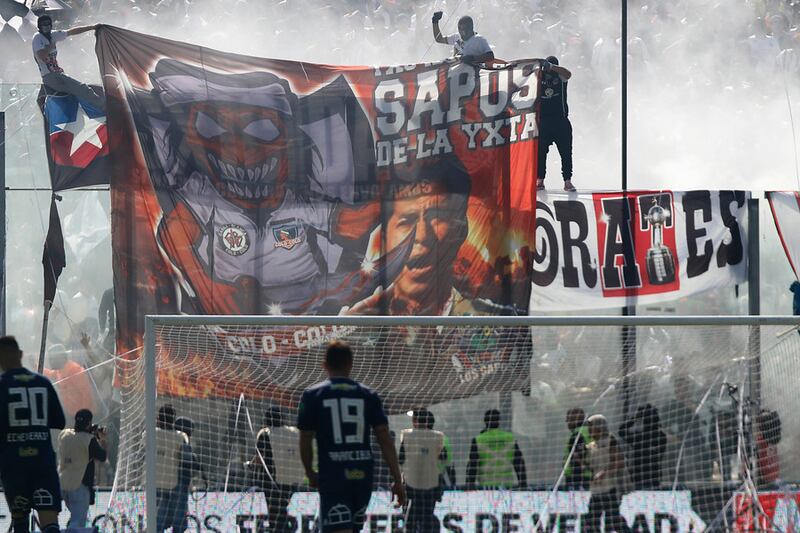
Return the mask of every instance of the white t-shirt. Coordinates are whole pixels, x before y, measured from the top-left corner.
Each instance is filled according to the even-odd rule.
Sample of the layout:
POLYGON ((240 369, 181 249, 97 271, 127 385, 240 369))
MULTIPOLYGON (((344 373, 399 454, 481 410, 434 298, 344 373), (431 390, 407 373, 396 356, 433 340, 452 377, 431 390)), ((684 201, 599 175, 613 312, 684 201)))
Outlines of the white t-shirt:
POLYGON ((477 34, 475 34, 464 42, 458 33, 446 37, 447 43, 454 46, 454 55, 462 55, 479 56, 492 51, 490 46, 485 38, 477 34))
POLYGON ((42 76, 51 73, 62 73, 63 69, 58 65, 57 56, 57 48, 55 43, 65 40, 68 36, 66 30, 60 30, 56 31, 52 31, 50 36, 53 46, 46 59, 43 63, 36 53, 52 43, 41 33, 37 31, 32 40, 32 47, 35 60, 42 76))

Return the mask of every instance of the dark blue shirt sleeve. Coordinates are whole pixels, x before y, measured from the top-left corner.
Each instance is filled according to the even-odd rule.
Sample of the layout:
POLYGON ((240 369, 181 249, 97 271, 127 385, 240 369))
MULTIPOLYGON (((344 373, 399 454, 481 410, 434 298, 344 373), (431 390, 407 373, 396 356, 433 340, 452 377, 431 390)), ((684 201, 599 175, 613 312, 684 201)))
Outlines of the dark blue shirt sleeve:
POLYGON ((367 417, 367 422, 372 428, 383 425, 388 425, 388 419, 383 408, 383 403, 378 393, 372 392, 368 400, 368 406, 366 415, 367 417))
POLYGON ((304 391, 298 409, 298 418, 297 427, 302 431, 317 431, 317 415, 313 399, 310 394, 304 391))
POLYGON ((56 392, 51 383, 47 380, 48 396, 49 394, 48 403, 48 424, 51 429, 64 429, 66 424, 65 415, 61 405, 60 400, 56 392))

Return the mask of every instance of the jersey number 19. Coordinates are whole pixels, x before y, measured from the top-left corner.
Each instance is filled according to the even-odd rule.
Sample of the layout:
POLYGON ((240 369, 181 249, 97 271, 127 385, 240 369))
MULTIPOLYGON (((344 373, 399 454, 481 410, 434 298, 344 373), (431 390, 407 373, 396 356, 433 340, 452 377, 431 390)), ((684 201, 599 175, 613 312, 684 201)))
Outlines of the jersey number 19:
POLYGON ((365 424, 364 415, 364 400, 355 398, 337 398, 335 399, 327 399, 322 402, 325 408, 330 409, 333 435, 335 444, 359 444, 364 442, 365 438, 364 428, 365 424), (342 424, 352 424, 355 428, 353 432, 344 435, 342 424))

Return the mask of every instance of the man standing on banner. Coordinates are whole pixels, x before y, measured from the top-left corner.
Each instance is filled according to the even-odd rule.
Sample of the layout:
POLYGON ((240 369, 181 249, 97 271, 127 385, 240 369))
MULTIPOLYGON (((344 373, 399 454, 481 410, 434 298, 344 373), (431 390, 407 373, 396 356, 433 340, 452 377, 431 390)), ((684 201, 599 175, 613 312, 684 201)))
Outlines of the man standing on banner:
POLYGON ((571 73, 568 69, 560 66, 558 60, 555 56, 548 56, 542 65, 541 85, 538 95, 538 108, 540 120, 539 136, 537 190, 544 190, 547 155, 551 144, 555 143, 561 158, 562 175, 564 182, 564 190, 570 192, 576 190, 571 180, 573 172, 572 147, 573 143, 573 135, 571 123, 568 117, 569 111, 567 100, 567 88, 571 73))
POLYGON ((466 474, 466 485, 488 488, 498 488, 509 489, 515 487, 523 488, 527 486, 526 466, 520 449, 512 432, 500 429, 500 412, 496 409, 486 410, 484 417, 485 429, 472 440, 466 474))
POLYGON ((434 512, 436 502, 442 500, 442 490, 440 482, 440 472, 449 460, 444 434, 433 429, 434 415, 426 409, 412 411, 412 428, 400 431, 400 442, 399 461, 403 469, 410 506, 406 528, 406 532, 432 533, 441 531, 441 525, 434 512))
POLYGON ((22 353, 15 338, 11 336, 2 336, 0 342, 0 404, 0 475, 6 500, 11 513, 14 533, 29 533, 30 510, 37 510, 40 529, 43 533, 59 533, 58 514, 61 509, 61 493, 55 454, 49 430, 65 428, 65 417, 58 397, 50 381, 45 377, 25 369, 22 365, 22 353))
POLYGON ((89 508, 94 502, 95 461, 105 462, 107 458, 105 429, 92 425, 93 413, 87 409, 81 409, 75 415, 75 427, 64 429, 59 436, 59 474, 63 499, 70 512, 69 528, 86 528, 89 508))
POLYGON ((250 462, 250 467, 258 473, 261 480, 268 511, 269 529, 271 533, 284 533, 295 530, 290 526, 287 508, 290 502, 292 494, 297 486, 305 483, 304 469, 297 450, 299 431, 296 427, 284 424, 280 408, 274 407, 267 411, 265 418, 265 426, 258 432, 256 440, 257 453, 250 462))
POLYGON ((439 27, 439 22, 444 14, 440 11, 436 11, 432 18, 433 32, 434 38, 437 43, 450 45, 454 46, 454 55, 461 58, 463 62, 472 64, 479 63, 484 63, 494 60, 494 55, 487 40, 483 37, 474 32, 474 26, 473 19, 469 16, 464 16, 459 19, 458 24, 458 33, 444 37, 439 27))
POLYGON ((355 533, 361 530, 371 496, 374 460, 369 441, 369 428, 373 429, 393 478, 392 491, 399 506, 406 506, 406 495, 396 451, 389 432, 388 421, 380 398, 376 392, 350 378, 354 361, 352 349, 341 340, 328 344, 323 365, 329 379, 304 391, 298 409, 299 443, 301 458, 310 486, 319 490, 320 504, 319 519, 322 533, 355 533), (319 461, 319 473, 313 469, 313 450, 312 443, 316 438, 319 461))
POLYGON ((59 65, 57 59, 57 48, 56 43, 64 40, 68 37, 96 29, 97 25, 73 27, 67 30, 52 31, 53 21, 49 15, 41 15, 37 21, 38 33, 32 38, 32 47, 35 60, 39 68, 43 84, 52 91, 70 94, 86 102, 98 110, 105 110, 105 103, 104 98, 97 94, 88 86, 64 74, 64 70, 59 65))

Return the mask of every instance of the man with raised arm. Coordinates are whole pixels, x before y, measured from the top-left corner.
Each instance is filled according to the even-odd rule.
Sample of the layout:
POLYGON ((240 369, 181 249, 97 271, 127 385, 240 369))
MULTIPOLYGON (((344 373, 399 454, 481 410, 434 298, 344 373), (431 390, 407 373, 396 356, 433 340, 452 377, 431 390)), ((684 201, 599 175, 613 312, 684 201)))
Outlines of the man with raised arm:
POLYGON ((438 43, 452 45, 454 48, 454 55, 461 58, 461 60, 467 63, 484 63, 494 59, 494 55, 488 42, 485 38, 474 32, 474 26, 473 19, 469 16, 464 16, 459 19, 458 24, 458 33, 446 36, 443 36, 438 24, 443 14, 440 10, 433 14, 432 20, 434 40, 438 43))
POLYGON ((43 84, 52 91, 65 93, 73 95, 99 110, 105 110, 105 99, 93 91, 91 87, 65 74, 63 69, 59 66, 57 58, 58 53, 56 43, 64 40, 68 37, 97 29, 95 25, 74 27, 67 30, 52 31, 53 23, 52 18, 48 15, 41 15, 37 21, 38 33, 32 38, 32 48, 35 60, 39 68, 43 84))
POLYGON ((65 428, 65 416, 55 389, 47 378, 22 367, 22 352, 13 336, 2 336, 0 340, 0 368, 3 372, 0 378, 0 475, 6 500, 10 509, 14 533, 29 533, 30 510, 37 510, 40 529, 43 533, 58 533, 60 529, 57 520, 61 507, 61 493, 55 453, 52 444, 50 430, 65 428))
POLYGON ((319 490, 321 533, 355 533, 361 531, 372 492, 373 458, 369 441, 369 428, 373 429, 394 480, 392 489, 397 505, 404 506, 407 502, 397 455, 380 398, 376 392, 350 378, 353 366, 353 354, 350 346, 340 340, 328 344, 323 365, 329 379, 304 391, 300 402, 298 414, 299 442, 301 458, 310 486, 319 490), (318 446, 319 471, 314 471, 312 442, 315 438, 318 446))

